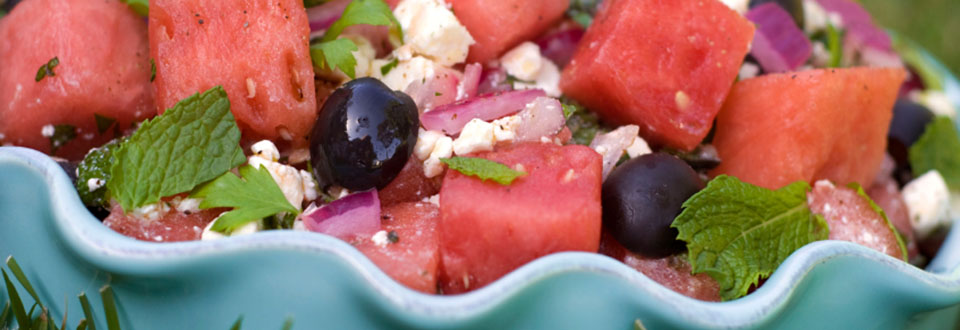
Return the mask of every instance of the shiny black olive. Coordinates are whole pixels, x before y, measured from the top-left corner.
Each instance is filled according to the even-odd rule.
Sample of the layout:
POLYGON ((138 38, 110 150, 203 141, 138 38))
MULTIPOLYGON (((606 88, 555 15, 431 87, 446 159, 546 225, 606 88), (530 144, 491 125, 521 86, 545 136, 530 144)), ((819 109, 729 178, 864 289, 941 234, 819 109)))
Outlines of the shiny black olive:
POLYGON ((675 218, 680 213, 682 204, 691 196, 703 188, 703 182, 698 175, 688 164, 676 157, 665 153, 655 153, 641 156, 630 160, 615 168, 602 185, 602 209, 603 225, 624 247, 635 253, 651 258, 664 257, 685 251, 685 244, 677 239, 678 231, 670 226, 675 218))
POLYGON ((804 26, 804 19, 803 0, 749 0, 749 7, 751 8, 765 3, 772 2, 776 3, 779 5, 793 17, 794 21, 801 30, 804 26))
POLYGON ((380 81, 372 78, 360 78, 347 83, 332 93, 323 105, 311 133, 310 152, 313 171, 321 186, 326 187, 335 184, 354 191, 384 187, 396 177, 409 158, 416 143, 419 124, 418 110, 413 100, 405 93, 392 91, 380 81))
POLYGON ((8 13, 21 1, 19 0, 7 0, 4 2, 5 1, 0 1, 0 8, 8 13))
POLYGON ((898 99, 894 106, 892 119, 890 125, 888 135, 888 145, 887 150, 894 159, 897 165, 894 176, 898 181, 902 185, 912 180, 912 172, 909 164, 908 155, 909 147, 918 140, 925 130, 926 126, 934 119, 934 114, 928 109, 922 105, 918 104, 906 99, 898 99))

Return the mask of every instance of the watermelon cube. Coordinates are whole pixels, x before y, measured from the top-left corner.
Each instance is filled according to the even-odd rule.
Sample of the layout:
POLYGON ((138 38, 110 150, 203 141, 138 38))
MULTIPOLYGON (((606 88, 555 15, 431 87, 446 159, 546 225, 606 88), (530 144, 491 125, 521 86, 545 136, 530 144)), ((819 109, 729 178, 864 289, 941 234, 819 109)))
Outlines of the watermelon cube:
POLYGON ((150 66, 146 23, 122 1, 28 0, 19 3, 11 13, 0 21, 0 102, 0 145, 8 143, 52 153, 51 134, 55 125, 71 125, 76 137, 58 148, 54 155, 73 160, 81 159, 89 149, 103 144, 130 127, 132 123, 144 120, 153 114, 153 91, 150 85, 151 65, 150 66), (39 69, 55 57, 60 61, 52 70, 54 75, 35 81, 39 69), (97 116, 101 116, 101 125, 111 125, 98 127, 97 116))
POLYGON ((754 25, 718 0, 636 0, 632 1, 604 1, 592 24, 579 44, 574 56, 563 72, 560 87, 565 94, 601 115, 603 119, 614 124, 635 124, 640 126, 643 137, 653 144, 692 151, 709 132, 714 119, 737 75, 754 33, 754 25))
POLYGON ((438 270, 440 261, 439 246, 439 238, 437 232, 439 213, 438 207, 432 203, 411 202, 392 205, 382 208, 382 229, 387 232, 396 232, 397 241, 383 245, 377 245, 372 239, 360 239, 355 246, 389 276, 405 286, 418 291, 431 294, 436 293, 437 287, 438 270))
POLYGON ((583 251, 596 252, 599 246, 601 223, 600 189, 601 185, 601 158, 595 151, 583 146, 560 146, 550 143, 517 143, 500 150, 473 155, 502 163, 527 173, 508 186, 467 176, 452 170, 447 170, 440 193, 440 244, 443 266, 440 285, 444 293, 460 293, 475 289, 494 281, 507 273, 541 256, 560 251, 583 251))
POLYGON ((897 235, 893 226, 871 207, 868 200, 858 194, 856 190, 845 187, 838 187, 825 180, 817 181, 812 191, 808 195, 808 203, 813 213, 822 215, 827 222, 830 230, 829 239, 834 240, 845 240, 865 246, 898 259, 902 259, 906 257, 898 242, 897 235))
POLYGON ((497 59, 500 55, 523 41, 532 39, 542 33, 561 18, 568 7, 570 0, 448 0, 457 18, 467 29, 476 42, 469 50, 467 63, 486 63, 491 60, 497 59))
POLYGON ((149 27, 151 57, 156 60, 156 86, 157 110, 161 113, 186 97, 221 84, 230 99, 231 108, 246 141, 269 139, 294 147, 307 145, 307 136, 315 120, 317 112, 314 83, 314 74, 308 45, 310 30, 302 0, 248 1, 154 0, 150 2, 149 27))
POLYGON ((711 174, 727 174, 749 183, 771 189, 778 189, 793 182, 826 179, 842 185, 856 181, 868 189, 880 169, 886 148, 888 129, 899 88, 905 76, 904 70, 899 68, 848 68, 844 69, 826 69, 780 74, 770 74, 738 82, 732 90, 717 119, 717 125, 713 143, 722 162, 711 174))

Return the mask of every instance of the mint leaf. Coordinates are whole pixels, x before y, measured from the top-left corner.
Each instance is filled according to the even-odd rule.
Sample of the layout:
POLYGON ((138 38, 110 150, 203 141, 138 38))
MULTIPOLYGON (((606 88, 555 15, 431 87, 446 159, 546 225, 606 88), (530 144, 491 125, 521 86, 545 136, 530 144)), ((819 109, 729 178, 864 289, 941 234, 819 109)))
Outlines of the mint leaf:
POLYGON ((726 175, 720 175, 708 183, 706 188, 694 195, 683 204, 683 210, 671 225, 679 231, 678 239, 686 242, 693 273, 706 273, 719 283, 722 300, 736 299, 746 294, 751 285, 756 285, 759 279, 768 277, 792 252, 811 242, 828 238, 829 230, 827 223, 821 216, 813 214, 808 207, 806 194, 811 188, 806 182, 797 182, 775 191, 752 185, 726 175))
POLYGON ((111 176, 107 184, 110 195, 118 200, 125 211, 151 203, 157 202, 160 198, 192 190, 197 185, 215 178, 246 160, 239 145, 240 131, 230 110, 230 104, 225 91, 219 85, 201 94, 195 94, 183 100, 160 116, 144 122, 140 128, 114 151, 113 163, 110 170, 111 176))
POLYGON ((950 117, 941 116, 934 119, 926 128, 922 136, 909 148, 908 155, 910 165, 915 176, 920 176, 931 170, 938 170, 951 190, 960 190, 960 135, 950 117))
POLYGON ((562 112, 563 110, 565 120, 569 120, 571 116, 573 116, 578 110, 579 112, 579 106, 572 104, 562 103, 562 112))
POLYGON ((48 76, 52 77, 56 75, 54 69, 54 68, 60 64, 58 57, 54 57, 39 68, 35 77, 35 81, 39 82, 43 79, 48 76))
POLYGON ((442 158, 441 162, 447 165, 450 169, 455 170, 467 176, 473 176, 485 181, 492 180, 502 185, 509 185, 517 178, 527 174, 524 172, 514 170, 503 164, 493 161, 481 158, 463 157, 455 157, 451 158, 442 158))
POLYGON ((119 145, 118 140, 114 140, 96 149, 91 150, 80 163, 77 168, 78 174, 76 184, 76 188, 80 197, 84 204, 91 207, 96 206, 108 207, 110 197, 109 197, 105 183, 109 182, 111 174, 110 172, 113 153, 119 145), (101 186, 91 191, 88 182, 94 179, 94 186, 101 186))
POLYGON ((213 231, 228 233, 252 221, 275 215, 282 212, 297 213, 298 209, 290 204, 268 171, 262 165, 258 170, 246 164, 238 169, 244 181, 229 171, 216 179, 199 187, 196 191, 192 193, 191 197, 203 199, 199 207, 203 209, 222 207, 230 207, 235 208, 223 214, 218 218, 212 228, 213 231))
POLYGON ((355 71, 356 61, 351 52, 359 50, 355 43, 348 39, 338 39, 341 33, 349 26, 361 24, 380 26, 390 26, 391 35, 399 40, 403 40, 403 34, 399 23, 386 3, 382 0, 353 0, 346 7, 343 13, 325 32, 319 43, 314 44, 310 46, 312 60, 315 66, 321 69, 334 69, 338 68, 350 78, 355 78, 355 71))
POLYGON ((902 254, 902 258, 905 262, 909 262, 907 249, 904 238, 889 219, 883 209, 873 201, 871 197, 867 194, 860 184, 854 182, 847 185, 847 187, 856 191, 859 196, 867 201, 873 211, 880 215, 889 228, 894 234, 896 238, 898 246, 899 246, 902 254))
POLYGON ((149 10, 149 0, 122 0, 138 14, 145 17, 148 16, 149 10))
POLYGON ((342 38, 330 41, 322 42, 310 46, 310 51, 314 66, 324 69, 334 70, 338 68, 351 79, 355 78, 355 74, 356 60, 351 52, 359 50, 357 46, 351 39, 342 38))

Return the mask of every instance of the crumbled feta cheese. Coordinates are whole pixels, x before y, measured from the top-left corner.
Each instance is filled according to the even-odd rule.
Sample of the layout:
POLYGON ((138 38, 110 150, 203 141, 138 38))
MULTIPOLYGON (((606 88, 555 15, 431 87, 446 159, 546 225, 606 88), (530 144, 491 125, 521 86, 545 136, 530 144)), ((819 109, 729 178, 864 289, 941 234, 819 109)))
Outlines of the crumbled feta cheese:
POLYGON ((305 192, 306 188, 305 183, 307 179, 303 178, 302 174, 310 175, 304 171, 299 170, 291 166, 282 164, 278 162, 279 154, 275 145, 270 140, 263 140, 254 144, 251 148, 254 154, 248 158, 248 164, 256 168, 263 166, 270 174, 281 190, 288 201, 299 210, 305 197, 309 197, 309 193, 305 192))
POLYGON ((52 137, 55 133, 55 127, 51 124, 46 124, 48 125, 44 125, 41 129, 41 135, 44 137, 48 138, 52 137))
MULTIPOLYGON (((437 64, 426 58, 418 56, 414 56, 408 60, 402 60, 386 75, 382 79, 383 83, 393 90, 405 90, 412 82, 422 82, 432 78, 435 74, 437 64)), ((379 73, 374 71, 374 76, 379 73)))
POLYGON ((166 203, 161 201, 161 202, 145 205, 134 209, 131 213, 134 217, 138 218, 152 221, 157 220, 163 215, 169 212, 170 208, 166 203))
POLYGON ((630 158, 635 158, 643 155, 653 153, 647 142, 641 137, 636 136, 630 146, 627 147, 626 151, 630 158))
POLYGON ((379 247, 384 248, 389 244, 389 240, 387 231, 383 230, 380 230, 371 237, 371 239, 375 245, 379 247))
POLYGON ((911 100, 926 107, 937 116, 947 116, 951 118, 956 118, 956 110, 955 110, 952 102, 946 94, 941 91, 935 90, 927 90, 925 91, 913 91, 908 95, 911 100))
POLYGON ((950 223, 950 194, 944 179, 938 171, 934 170, 914 179, 903 187, 902 194, 907 206, 915 233, 921 240, 933 232, 936 228, 950 223))
POLYGON ((433 151, 436 143, 441 138, 446 136, 438 131, 425 130, 421 128, 418 131, 418 138, 414 149, 414 153, 417 158, 421 160, 427 159, 433 151))
POLYGON ((88 191, 91 192, 95 191, 99 189, 104 186, 105 182, 103 179, 96 178, 92 178, 87 181, 87 183, 88 191))
POLYGON ((475 118, 468 122, 460 133, 459 137, 453 141, 453 150, 456 155, 465 155, 476 152, 493 150, 493 147, 496 141, 494 134, 494 125, 479 119, 475 118))
POLYGON ((305 170, 300 170, 300 175, 302 183, 303 191, 303 196, 305 201, 311 201, 315 200, 319 197, 318 188, 318 184, 311 173, 305 170))
POLYGON ((501 58, 501 64, 508 74, 522 80, 532 81, 536 80, 544 61, 538 45, 532 42, 527 41, 517 46, 503 55, 501 58))
POLYGON ((744 62, 740 69, 738 76, 739 79, 742 80, 753 78, 757 76, 760 72, 760 68, 756 65, 748 62, 744 62))
POLYGON ((748 9, 749 0, 721 0, 721 2, 728 6, 733 10, 742 15, 746 13, 748 9))
POLYGON ((201 200, 194 198, 182 198, 182 200, 179 196, 174 198, 174 200, 170 202, 177 211, 184 213, 194 213, 200 211, 200 206, 201 200))
POLYGON ((424 162, 424 171, 425 177, 430 178, 435 177, 443 172, 444 164, 439 160, 442 158, 448 158, 452 156, 453 152, 453 139, 447 136, 442 136, 436 141, 435 145, 428 158, 424 162))
POLYGON ((239 236, 252 234, 264 230, 261 221, 252 221, 232 231, 229 235, 211 230, 213 226, 219 219, 219 217, 217 217, 204 228, 201 236, 201 240, 214 240, 224 238, 230 236, 239 236))
POLYGON ((533 84, 518 82, 514 83, 514 87, 517 89, 542 89, 549 97, 560 97, 562 93, 559 88, 559 84, 561 73, 558 67, 548 59, 544 58, 542 66, 533 84))
POLYGON ((427 199, 427 203, 428 202, 435 205, 439 207, 440 199, 439 194, 436 194, 431 196, 427 199))
POLYGON ((514 141, 516 139, 517 131, 522 121, 519 115, 512 115, 497 119, 492 122, 494 129, 494 135, 496 142, 514 141))
POLYGON ((451 66, 465 61, 467 56, 470 45, 475 43, 474 39, 449 8, 440 0, 404 0, 397 5, 394 13, 404 32, 404 47, 408 47, 410 52, 427 57, 444 66, 451 66))
POLYGON ((827 12, 815 1, 802 1, 802 3, 804 14, 804 31, 809 34, 826 29, 829 19, 827 12))

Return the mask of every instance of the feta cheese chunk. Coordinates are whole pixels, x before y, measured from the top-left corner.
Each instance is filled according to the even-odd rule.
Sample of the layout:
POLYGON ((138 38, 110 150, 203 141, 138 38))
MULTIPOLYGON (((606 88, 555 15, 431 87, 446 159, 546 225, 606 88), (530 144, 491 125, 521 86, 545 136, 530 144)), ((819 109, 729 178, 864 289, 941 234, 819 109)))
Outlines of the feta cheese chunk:
POLYGON ((559 86, 561 73, 558 67, 551 61, 543 56, 540 52, 539 46, 531 42, 525 42, 506 53, 501 59, 501 64, 509 75, 528 82, 513 82, 514 89, 543 89, 549 97, 560 97, 561 93, 559 86))
POLYGON ((937 228, 950 223, 950 194, 944 179, 938 171, 934 170, 914 179, 903 187, 902 194, 907 206, 913 228, 919 239, 923 239, 929 235, 937 228))
POLYGON ((414 150, 414 154, 418 159, 423 160, 427 159, 433 151, 437 141, 446 135, 438 131, 420 129, 418 131, 418 138, 414 150))
POLYGON ((908 96, 911 100, 928 108, 934 115, 941 116, 946 116, 952 118, 956 118, 956 111, 952 102, 944 92, 935 90, 928 90, 924 91, 913 91, 908 96))
POLYGON ((229 234, 220 233, 212 230, 213 225, 219 220, 218 216, 205 227, 201 235, 201 241, 221 239, 230 236, 239 236, 252 234, 264 230, 261 221, 252 221, 234 230, 229 234))
MULTIPOLYGON (((432 61, 426 58, 419 56, 415 56, 407 60, 402 60, 386 75, 381 79, 390 89, 404 91, 412 82, 423 82, 434 77, 436 70, 436 64, 432 61)), ((378 68, 372 73, 375 78, 380 73, 378 68)))
POLYGON ((450 9, 440 0, 404 0, 399 3, 394 11, 394 15, 400 24, 404 32, 404 45, 400 48, 409 48, 400 52, 412 53, 426 57, 444 66, 452 66, 465 61, 470 47, 475 41, 468 31, 459 21, 450 9))
POLYGON ((380 230, 371 237, 371 242, 372 240, 374 244, 379 247, 384 248, 389 244, 389 240, 387 231, 383 230, 380 230))
POLYGON ((316 187, 317 185, 310 173, 295 168, 278 162, 279 158, 279 152, 275 145, 269 140, 263 140, 254 144, 250 149, 254 154, 248 158, 248 164, 254 168, 258 168, 262 166, 268 171, 281 190, 288 201, 295 207, 300 210, 303 201, 314 200, 317 196, 316 187))
POLYGON ((494 125, 479 119, 474 118, 464 126, 458 138, 453 141, 453 149, 454 153, 461 156, 476 152, 493 150, 496 141, 494 133, 494 125))
POLYGON ((447 136, 442 136, 436 141, 435 145, 428 158, 424 162, 424 171, 425 177, 430 178, 435 177, 443 172, 444 164, 439 160, 443 158, 450 158, 453 154, 453 140, 447 136))
POLYGON ((632 159, 643 155, 653 153, 647 142, 641 137, 636 136, 630 146, 626 147, 626 151, 629 157, 632 159))
POLYGON ((721 0, 721 2, 729 7, 741 15, 743 15, 747 12, 748 8, 749 0, 721 0))
POLYGON ((519 115, 513 115, 494 120, 492 123, 494 128, 494 136, 497 143, 509 141, 511 142, 515 140, 517 135, 517 131, 523 121, 519 115))

